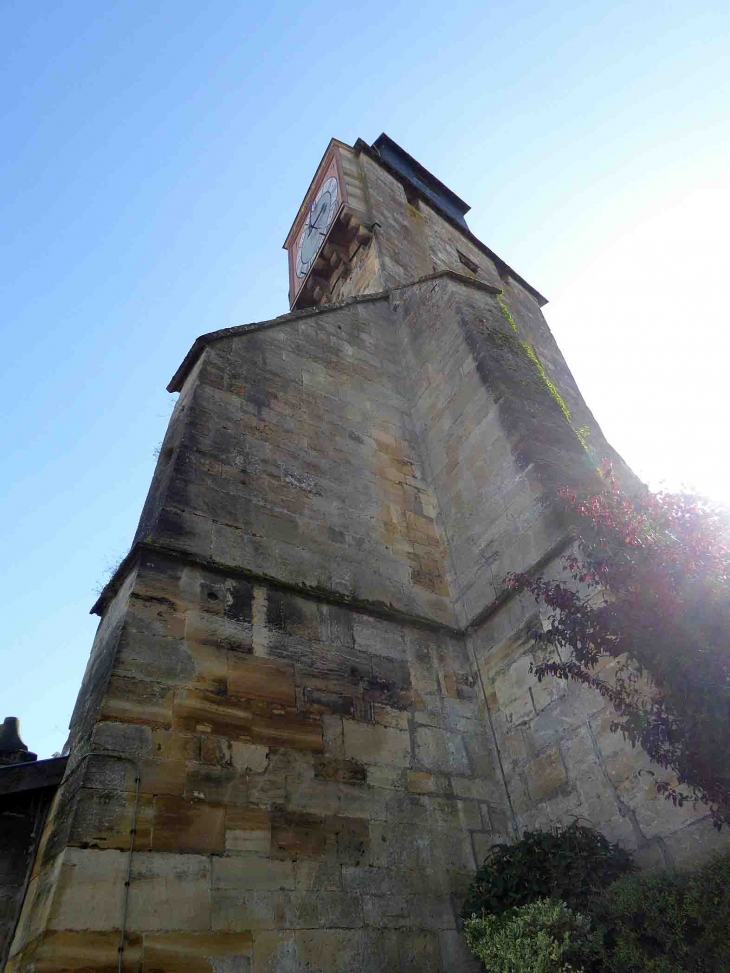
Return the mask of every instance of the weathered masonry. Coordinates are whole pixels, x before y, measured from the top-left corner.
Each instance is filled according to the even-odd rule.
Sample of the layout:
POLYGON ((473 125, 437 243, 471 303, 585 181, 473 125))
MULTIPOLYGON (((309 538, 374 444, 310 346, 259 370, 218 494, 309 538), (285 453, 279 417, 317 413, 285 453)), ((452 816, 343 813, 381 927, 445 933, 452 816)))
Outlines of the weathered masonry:
POLYGON ((169 386, 179 394, 133 547, 94 608, 102 618, 72 721, 66 770, 38 847, 6 970, 270 973, 410 971, 452 973, 469 969, 455 921, 465 888, 488 847, 521 829, 582 816, 651 862, 691 862, 710 844, 711 827, 700 815, 659 800, 638 756, 610 733, 601 700, 563 686, 533 682, 526 649, 535 603, 505 595, 501 582, 507 571, 549 566, 566 544, 566 526, 555 507, 556 488, 593 483, 596 462, 613 455, 585 404, 540 312, 544 299, 471 233, 465 223, 466 204, 384 135, 372 145, 331 142, 288 236, 291 312, 276 319, 199 337, 169 386))

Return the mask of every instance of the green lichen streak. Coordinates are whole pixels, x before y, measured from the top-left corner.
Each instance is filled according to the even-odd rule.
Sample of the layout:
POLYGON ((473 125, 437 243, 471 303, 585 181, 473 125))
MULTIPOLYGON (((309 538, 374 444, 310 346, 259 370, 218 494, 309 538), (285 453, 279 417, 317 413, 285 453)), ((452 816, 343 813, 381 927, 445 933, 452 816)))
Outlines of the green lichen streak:
MULTIPOLYGON (((547 375, 543 366, 531 345, 527 342, 520 339, 521 347, 537 369, 542 380, 550 394, 559 406, 565 417, 572 427, 570 411, 555 385, 547 375)), ((497 299, 500 307, 514 332, 518 335, 518 329, 515 321, 501 294, 497 294, 497 299)), ((574 432, 584 448, 587 449, 587 444, 584 437, 587 426, 582 429, 574 432)))

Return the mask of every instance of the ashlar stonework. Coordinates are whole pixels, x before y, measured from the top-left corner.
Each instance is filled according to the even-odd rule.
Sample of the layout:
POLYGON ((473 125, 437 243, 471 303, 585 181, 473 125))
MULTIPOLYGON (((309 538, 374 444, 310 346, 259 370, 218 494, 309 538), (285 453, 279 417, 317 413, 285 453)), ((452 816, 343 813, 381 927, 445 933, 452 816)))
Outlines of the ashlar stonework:
POLYGON ((658 799, 641 757, 609 732, 610 715, 596 696, 531 677, 529 632, 539 621, 534 603, 501 587, 506 572, 554 565, 569 539, 554 499, 557 487, 592 485, 598 461, 612 454, 576 386, 539 310, 544 299, 375 149, 359 142, 352 150, 367 201, 367 236, 357 235, 335 281, 302 292, 321 300, 271 321, 216 332, 198 339, 170 387, 179 394, 132 549, 96 605, 101 621, 71 724, 68 765, 44 828, 7 967, 8 972, 95 971, 270 973, 404 971, 455 973, 471 969, 456 922, 465 889, 490 846, 528 828, 585 818, 650 864, 695 862, 714 846, 708 818, 658 799), (562 396, 558 402, 533 356, 562 396), (575 430, 588 425, 587 450, 575 430))

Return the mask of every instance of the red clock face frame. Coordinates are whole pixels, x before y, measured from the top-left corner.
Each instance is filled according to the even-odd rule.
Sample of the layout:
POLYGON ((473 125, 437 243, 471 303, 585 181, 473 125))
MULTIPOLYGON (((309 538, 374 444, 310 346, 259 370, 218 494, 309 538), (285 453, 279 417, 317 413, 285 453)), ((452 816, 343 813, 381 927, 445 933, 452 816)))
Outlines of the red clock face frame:
POLYGON ((311 269, 343 205, 348 200, 339 151, 336 146, 331 146, 325 154, 298 214, 288 238, 291 242, 288 247, 290 287, 290 305, 294 304, 309 275, 311 269))
POLYGON ((307 218, 294 246, 295 254, 295 273, 297 278, 305 279, 323 244, 340 204, 339 182, 334 174, 325 179, 310 206, 307 218))

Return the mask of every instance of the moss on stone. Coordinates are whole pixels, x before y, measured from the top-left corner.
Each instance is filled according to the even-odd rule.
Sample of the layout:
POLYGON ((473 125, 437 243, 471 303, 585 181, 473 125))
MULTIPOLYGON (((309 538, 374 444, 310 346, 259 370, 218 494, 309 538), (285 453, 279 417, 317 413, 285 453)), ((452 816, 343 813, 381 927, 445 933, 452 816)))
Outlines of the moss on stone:
MULTIPOLYGON (((537 370, 542 381, 552 397, 558 404, 566 419, 572 425, 570 411, 555 385, 548 376, 540 360, 531 345, 527 342, 520 339, 520 346, 537 370)), ((502 311, 514 332, 518 335, 518 329, 514 319, 501 294, 498 294, 497 300, 502 311)), ((573 430, 583 447, 587 450, 587 445, 584 437, 583 430, 573 430)))

